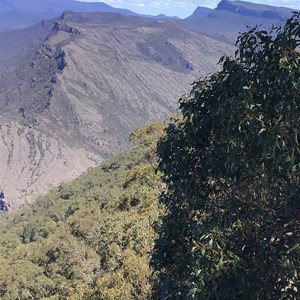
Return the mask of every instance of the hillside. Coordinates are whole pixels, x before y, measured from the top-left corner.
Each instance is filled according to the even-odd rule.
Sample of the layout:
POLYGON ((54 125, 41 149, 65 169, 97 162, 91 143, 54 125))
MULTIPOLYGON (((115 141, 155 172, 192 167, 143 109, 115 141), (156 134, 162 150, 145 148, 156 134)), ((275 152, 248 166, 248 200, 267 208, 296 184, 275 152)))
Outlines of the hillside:
POLYGON ((2 300, 24 299, 70 299, 101 299, 112 300, 149 299, 151 292, 151 270, 149 266, 149 257, 152 251, 158 225, 158 217, 163 214, 163 209, 157 207, 157 198, 163 187, 160 178, 160 173, 156 173, 157 164, 154 152, 156 141, 163 135, 164 124, 154 123, 144 129, 132 132, 132 140, 136 145, 133 149, 112 158, 95 169, 91 169, 72 182, 61 185, 36 201, 32 206, 11 214, 5 219, 0 219, 0 296, 2 300))
POLYGON ((65 12, 59 19, 47 22, 42 22, 30 28, 0 35, 5 39, 1 47, 2 57, 0 100, 1 110, 0 179, 0 184, 5 189, 7 198, 13 208, 30 201, 36 196, 62 181, 74 178, 89 167, 93 167, 106 157, 127 147, 129 131, 133 128, 140 127, 152 120, 161 119, 175 111, 178 99, 188 90, 191 83, 199 76, 215 70, 217 62, 221 55, 232 53, 232 48, 202 35, 183 28, 177 20, 158 20, 107 13, 83 13, 65 12), (14 37, 25 36, 17 43, 14 37))

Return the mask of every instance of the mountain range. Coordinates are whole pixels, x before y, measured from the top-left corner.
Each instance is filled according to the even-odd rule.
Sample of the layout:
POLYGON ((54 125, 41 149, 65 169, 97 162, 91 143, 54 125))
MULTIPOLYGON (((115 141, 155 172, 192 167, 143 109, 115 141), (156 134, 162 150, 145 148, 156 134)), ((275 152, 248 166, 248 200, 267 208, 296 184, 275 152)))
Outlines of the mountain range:
POLYGON ((190 86, 195 79, 217 70, 217 62, 222 55, 234 55, 233 43, 239 31, 245 29, 245 25, 263 24, 267 26, 278 24, 289 15, 291 10, 237 1, 221 1, 217 8, 212 10, 199 7, 192 16, 184 20, 165 18, 156 19, 137 15, 127 10, 112 12, 85 12, 89 10, 110 10, 105 3, 92 4, 69 0, 63 2, 55 0, 48 1, 34 0, 23 2, 15 0, 1 0, 1 14, 6 18, 18 10, 24 18, 26 9, 36 16, 40 16, 46 11, 53 16, 63 10, 60 17, 41 21, 30 27, 0 33, 0 62, 1 72, 0 103, 1 107, 0 142, 0 185, 5 189, 6 199, 14 209, 31 202, 35 197, 60 183, 74 178, 89 168, 97 165, 104 159, 129 147, 128 137, 131 129, 143 126, 151 120, 163 119, 176 111, 178 99, 190 90, 190 86))
POLYGON ((24 0, 0 0, 0 31, 4 31, 9 30, 27 27, 42 20, 58 17, 64 10, 68 10, 84 12, 100 11, 105 12, 113 12, 128 15, 139 15, 131 11, 124 9, 120 9, 112 7, 102 2, 83 2, 72 0, 52 0, 48 1, 34 0, 22 1, 24 0))
MULTIPOLYGON (((66 10, 71 10, 77 12, 92 12, 96 11, 101 12, 106 12, 119 13, 125 15, 138 16, 139 14, 127 9, 115 8, 103 2, 85 2, 73 0, 52 0, 48 1, 34 0, 22 1, 24 0, 0 0, 0 31, 4 31, 23 28, 27 27, 43 20, 57 17, 62 14, 66 10)), ((162 19, 171 18, 163 14, 156 16, 146 16, 148 17, 162 19)))
POLYGON ((175 20, 168 19, 160 20, 109 13, 84 13, 66 12, 58 19, 47 22, 42 22, 29 28, 2 34, 1 39, 6 39, 2 60, 0 103, 2 108, 1 113, 1 176, 0 181, 16 206, 29 200, 63 180, 68 180, 77 176, 89 167, 93 167, 112 153, 120 151, 129 145, 128 139, 131 129, 142 126, 151 120, 163 118, 175 112, 178 99, 189 90, 189 86, 196 77, 216 70, 216 64, 220 56, 234 52, 232 47, 185 28, 175 20), (16 38, 18 35, 23 36, 23 40, 16 38))
POLYGON ((276 7, 268 5, 256 4, 250 2, 238 1, 222 0, 215 9, 210 10, 200 7, 189 17, 183 20, 184 26, 228 43, 234 44, 238 33, 244 31, 247 27, 260 26, 266 29, 270 29, 274 25, 278 25, 291 16, 293 9, 282 7, 276 7))

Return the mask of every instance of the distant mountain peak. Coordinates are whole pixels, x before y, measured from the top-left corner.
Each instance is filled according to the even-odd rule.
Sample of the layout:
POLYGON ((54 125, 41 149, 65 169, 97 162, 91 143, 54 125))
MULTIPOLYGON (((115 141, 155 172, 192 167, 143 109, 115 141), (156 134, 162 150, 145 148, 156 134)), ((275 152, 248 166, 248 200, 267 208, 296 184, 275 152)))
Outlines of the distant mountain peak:
POLYGON ((160 14, 155 17, 159 18, 170 18, 166 15, 164 14, 160 14))
POLYGON ((191 16, 190 16, 186 19, 197 19, 207 15, 213 10, 211 9, 206 7, 200 6, 198 6, 191 16))
POLYGON ((221 0, 217 7, 205 15, 201 15, 197 16, 198 12, 201 12, 201 7, 196 10, 194 14, 184 20, 184 24, 189 28, 206 34, 209 36, 233 45, 235 42, 239 32, 244 32, 248 27, 252 27, 259 25, 266 29, 270 28, 274 25, 282 25, 283 21, 291 17, 293 9, 284 7, 279 7, 242 1, 221 0))

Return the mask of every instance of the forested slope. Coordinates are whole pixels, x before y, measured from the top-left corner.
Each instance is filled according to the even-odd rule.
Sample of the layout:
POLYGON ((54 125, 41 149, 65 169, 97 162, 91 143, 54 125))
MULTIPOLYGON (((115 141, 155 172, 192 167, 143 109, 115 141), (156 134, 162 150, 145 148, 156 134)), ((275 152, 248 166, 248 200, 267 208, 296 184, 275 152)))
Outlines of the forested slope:
POLYGON ((157 205, 157 198, 162 188, 160 173, 155 173, 157 165, 154 151, 158 137, 163 134, 163 124, 157 123, 131 133, 132 140, 139 143, 132 150, 114 157, 95 169, 91 169, 70 183, 63 184, 38 200, 26 209, 11 214, 0 222, 0 298, 4 300, 19 299, 145 299, 150 297, 150 279, 149 256, 152 250, 158 218, 162 211, 157 205))

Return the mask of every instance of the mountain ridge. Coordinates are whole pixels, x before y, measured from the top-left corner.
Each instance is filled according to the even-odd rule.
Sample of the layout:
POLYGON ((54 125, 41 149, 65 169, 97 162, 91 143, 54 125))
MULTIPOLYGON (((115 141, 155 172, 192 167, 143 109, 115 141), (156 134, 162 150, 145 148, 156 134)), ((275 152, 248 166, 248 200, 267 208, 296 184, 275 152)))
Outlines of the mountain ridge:
POLYGON ((217 7, 206 14, 199 15, 195 13, 188 18, 183 20, 183 25, 192 30, 194 30, 216 39, 233 45, 235 42, 239 32, 246 30, 247 27, 252 27, 258 25, 262 25, 266 30, 270 29, 273 25, 278 25, 283 24, 284 21, 291 16, 293 9, 284 7, 279 7, 254 3, 250 2, 222 0, 217 7))
MULTIPOLYGON (((128 136, 133 128, 144 126, 147 122, 163 118, 176 111, 178 99, 189 90, 189 86, 197 77, 205 75, 217 69, 217 62, 222 55, 233 55, 233 46, 238 28, 242 28, 246 19, 244 15, 219 8, 197 18, 197 26, 201 25, 201 30, 190 28, 187 20, 165 19, 157 19, 113 13, 94 12, 86 13, 66 11, 58 18, 42 22, 25 29, 0 33, 2 41, 0 63, 2 69, 0 79, 2 84, 0 89, 1 119, 1 167, 0 184, 5 188, 8 199, 14 208, 31 201, 39 194, 61 181, 72 179, 88 168, 94 166, 111 155, 129 147, 128 136), (75 161, 73 170, 70 157, 75 161)), ((249 22, 264 21, 269 25, 270 19, 252 16, 249 22)), ((283 10, 287 15, 290 10, 283 10)))
POLYGON ((153 18, 176 18, 174 17, 169 17, 165 15, 152 16, 148 16, 136 13, 127 9, 113 7, 103 2, 86 2, 71 0, 64 0, 63 2, 59 0, 53 0, 45 2, 41 0, 31 0, 25 2, 21 0, 0 0, 0 32, 23 28, 33 25, 40 21, 58 17, 65 11, 88 12, 92 12, 96 11, 101 12, 108 12, 131 16, 137 16, 153 18))
MULTIPOLYGON (((27 189, 29 202, 36 195, 33 190, 42 192, 40 187, 44 185, 43 174, 57 162, 60 173, 69 175, 66 180, 76 176, 91 166, 114 153, 128 147, 128 136, 131 129, 142 126, 152 120, 164 118, 175 111, 177 100, 189 89, 189 85, 199 76, 215 70, 217 61, 223 54, 233 52, 231 47, 194 32, 184 29, 177 20, 168 19, 160 20, 109 13, 87 13, 65 12, 61 17, 46 24, 36 25, 27 30, 39 33, 35 47, 24 41, 18 46, 25 51, 17 60, 13 55, 2 62, 0 102, 3 108, 1 114, 3 133, 6 146, 2 147, 1 176, 0 181, 7 191, 6 196, 10 195, 11 202, 22 203, 22 190, 27 189), (9 157, 13 157, 15 161, 22 146, 26 150, 23 155, 30 157, 29 162, 18 169, 17 165, 12 166, 9 157), (68 156, 79 161, 78 168, 73 172, 68 156), (52 157, 52 165, 44 163, 45 157, 52 157), (17 175, 19 179, 17 185, 13 178, 17 175), (14 134, 9 135, 7 129, 14 134), (11 88, 17 83, 17 88, 11 88), (57 146, 51 147, 52 143, 57 146)), ((13 38, 6 43, 7 51, 16 46, 13 38)), ((48 181, 56 183, 51 176, 48 181)), ((11 33, 16 37, 16 32, 11 33)))

